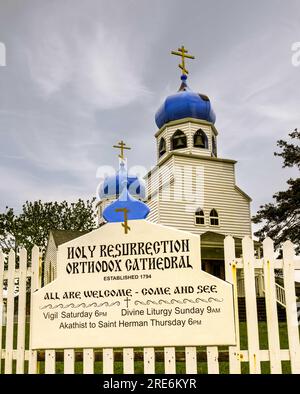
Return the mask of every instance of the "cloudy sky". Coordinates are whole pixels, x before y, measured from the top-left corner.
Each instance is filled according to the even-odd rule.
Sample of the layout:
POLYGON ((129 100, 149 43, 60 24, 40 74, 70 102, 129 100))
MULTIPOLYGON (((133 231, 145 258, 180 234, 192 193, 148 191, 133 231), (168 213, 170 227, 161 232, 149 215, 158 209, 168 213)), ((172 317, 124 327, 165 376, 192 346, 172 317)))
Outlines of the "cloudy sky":
POLYGON ((8 205, 18 209, 25 200, 70 200, 93 197, 98 182, 96 175, 98 166, 117 164, 116 154, 111 146, 122 138, 133 148, 129 155, 129 164, 149 168, 155 164, 155 131, 154 114, 165 96, 176 91, 179 85, 178 59, 170 55, 170 51, 184 44, 197 59, 189 64, 189 85, 193 89, 209 95, 217 116, 216 126, 219 132, 218 145, 219 157, 237 159, 237 184, 253 198, 252 212, 256 211, 259 205, 270 201, 273 193, 285 187, 286 178, 296 174, 291 170, 281 168, 281 160, 273 156, 277 139, 287 137, 288 132, 300 126, 300 68, 292 65, 292 44, 300 41, 300 0, 209 0, 162 0, 64 0, 0 0, 0 41, 6 45, 6 67, 0 67, 0 212, 8 205))

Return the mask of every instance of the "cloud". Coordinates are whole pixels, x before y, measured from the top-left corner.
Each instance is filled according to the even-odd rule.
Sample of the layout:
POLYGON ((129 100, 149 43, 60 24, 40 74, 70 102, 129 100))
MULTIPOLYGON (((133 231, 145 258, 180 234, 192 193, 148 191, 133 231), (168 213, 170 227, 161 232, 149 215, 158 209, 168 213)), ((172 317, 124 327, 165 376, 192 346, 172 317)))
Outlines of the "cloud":
MULTIPOLYGON (((139 56, 131 51, 131 45, 127 37, 119 34, 114 35, 102 24, 96 25, 93 19, 94 28, 84 32, 75 23, 80 21, 80 14, 76 14, 76 19, 71 21, 70 30, 52 13, 48 13, 45 17, 45 11, 43 7, 42 11, 44 20, 42 26, 39 19, 32 26, 30 46, 26 47, 25 51, 32 80, 37 86, 42 97, 47 99, 56 94, 62 95, 66 100, 75 101, 83 105, 85 110, 106 109, 127 105, 151 93, 142 82, 142 77, 137 69, 133 67, 133 60, 139 56)), ((38 8, 38 13, 42 12, 38 8)))
POLYGON ((273 157, 277 139, 286 137, 288 132, 298 126, 300 101, 297 88, 300 83, 300 69, 291 65, 291 44, 299 40, 299 1, 290 0, 287 6, 276 0, 261 2, 259 6, 237 1, 229 0, 224 4, 217 1, 186 1, 183 12, 182 1, 141 0, 137 1, 68 0, 64 1, 28 0, 26 5, 19 1, 12 0, 0 4, 0 39, 6 44, 8 65, 0 69, 0 143, 1 204, 19 205, 22 201, 40 196, 56 199, 93 195, 97 184, 96 173, 98 165, 117 165, 116 155, 111 146, 121 138, 131 145, 129 168, 134 164, 145 167, 156 164, 154 114, 166 96, 176 91, 180 85, 178 60, 170 55, 170 51, 183 43, 196 58, 190 65, 189 83, 191 88, 209 95, 217 115, 218 151, 220 156, 239 160, 236 167, 238 183, 254 200, 253 207, 270 200, 274 191, 284 187, 290 171, 280 169, 280 159, 273 157))

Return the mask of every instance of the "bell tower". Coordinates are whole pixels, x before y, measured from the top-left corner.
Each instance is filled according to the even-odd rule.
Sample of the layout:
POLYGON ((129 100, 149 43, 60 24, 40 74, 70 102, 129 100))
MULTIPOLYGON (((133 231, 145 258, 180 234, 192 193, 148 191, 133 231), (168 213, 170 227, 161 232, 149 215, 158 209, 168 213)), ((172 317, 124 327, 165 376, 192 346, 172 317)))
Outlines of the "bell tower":
POLYGON ((185 63, 185 59, 195 59, 195 57, 188 54, 188 50, 182 45, 177 51, 172 51, 171 54, 181 57, 181 63, 178 65, 182 73, 181 78, 181 84, 177 93, 168 96, 157 112, 155 117, 156 123, 159 129, 155 135, 157 142, 157 150, 158 162, 160 162, 167 153, 173 151, 195 155, 217 157, 217 131, 214 125, 216 118, 209 99, 206 95, 194 92, 187 86, 187 79, 188 71, 185 63))
POLYGON ((177 92, 168 96, 164 101, 156 113, 155 120, 158 129, 155 134, 157 153, 157 167, 147 175, 147 203, 150 208, 148 220, 198 234, 201 239, 201 249, 203 265, 207 264, 206 270, 219 276, 224 276, 223 261, 223 240, 226 235, 231 235, 237 238, 241 238, 246 235, 251 236, 250 197, 235 184, 235 160, 220 158, 217 153, 217 142, 218 132, 215 126, 216 118, 209 96, 191 90, 187 84, 188 72, 185 62, 186 59, 194 59, 183 46, 176 51, 171 52, 175 55, 180 56, 182 61, 179 65, 181 72, 181 83, 177 92))

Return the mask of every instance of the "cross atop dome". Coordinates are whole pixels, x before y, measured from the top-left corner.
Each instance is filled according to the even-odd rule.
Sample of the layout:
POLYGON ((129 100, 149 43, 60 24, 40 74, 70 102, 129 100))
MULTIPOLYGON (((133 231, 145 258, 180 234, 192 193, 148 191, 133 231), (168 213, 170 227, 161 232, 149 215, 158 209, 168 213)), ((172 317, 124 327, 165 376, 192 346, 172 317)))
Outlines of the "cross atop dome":
POLYGON ((195 59, 195 57, 191 55, 187 55, 188 51, 189 50, 185 49, 184 45, 182 45, 181 48, 178 48, 178 52, 174 51, 171 51, 171 54, 176 55, 181 57, 181 64, 178 65, 178 66, 182 71, 182 75, 186 75, 189 73, 185 66, 185 58, 191 59, 195 59))
POLYGON ((187 118, 191 118, 206 121, 213 124, 215 123, 216 117, 211 105, 209 98, 203 94, 195 92, 189 88, 186 82, 188 71, 185 64, 185 59, 195 59, 195 57, 188 54, 188 50, 183 45, 176 51, 171 51, 171 54, 181 57, 181 63, 178 67, 182 70, 181 81, 182 81, 178 91, 174 94, 168 96, 155 114, 155 120, 159 129, 171 121, 176 121, 187 118))
POLYGON ((124 150, 127 149, 125 150, 130 150, 131 148, 126 146, 126 143, 122 140, 117 144, 119 145, 113 145, 113 148, 121 149, 120 150, 119 158, 123 160, 125 159, 124 154, 124 150))

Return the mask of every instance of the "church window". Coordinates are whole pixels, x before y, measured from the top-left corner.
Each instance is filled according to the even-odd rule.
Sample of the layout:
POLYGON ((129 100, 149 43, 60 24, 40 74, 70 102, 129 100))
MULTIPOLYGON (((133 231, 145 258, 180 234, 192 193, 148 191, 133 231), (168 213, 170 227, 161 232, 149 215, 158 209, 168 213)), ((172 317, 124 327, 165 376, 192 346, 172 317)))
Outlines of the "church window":
POLYGON ((107 184, 104 188, 104 194, 108 194, 108 186, 107 184))
POLYGON ((212 136, 212 150, 213 156, 217 157, 217 149, 216 140, 215 136, 212 136))
POLYGON ((198 208, 195 213, 195 224, 198 225, 205 224, 205 222, 204 211, 200 208, 198 208))
POLYGON ((214 209, 212 209, 210 213, 210 225, 214 226, 218 226, 219 224, 219 219, 217 211, 214 209))
POLYGON ((163 156, 166 152, 166 142, 164 138, 161 138, 161 139, 159 143, 159 157, 163 156))
POLYGON ((173 135, 171 139, 171 142, 172 150, 175 150, 185 148, 187 147, 187 140, 186 136, 181 130, 177 130, 173 135))
POLYGON ((138 194, 139 196, 140 192, 140 184, 136 189, 136 194, 138 194))
POLYGON ((194 137, 194 147, 208 149, 208 139, 206 133, 201 129, 199 129, 199 130, 195 132, 194 137))

